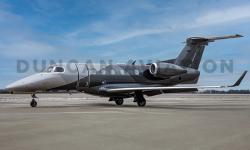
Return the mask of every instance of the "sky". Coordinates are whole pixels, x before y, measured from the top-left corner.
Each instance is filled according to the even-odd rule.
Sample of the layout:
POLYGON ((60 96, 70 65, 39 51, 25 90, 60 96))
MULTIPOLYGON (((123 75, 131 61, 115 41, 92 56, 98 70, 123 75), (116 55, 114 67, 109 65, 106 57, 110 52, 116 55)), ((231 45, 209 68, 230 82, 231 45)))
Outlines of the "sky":
MULTIPOLYGON (((178 0, 127 0, 125 1, 119 0, 16 0, 0 0, 0 89, 15 81, 35 73, 34 68, 42 69, 42 61, 45 61, 47 66, 50 64, 50 59, 58 63, 60 59, 65 63, 73 59, 78 61, 84 63, 88 60, 97 63, 101 60, 107 62, 111 59, 113 63, 126 63, 130 60, 142 60, 146 63, 150 60, 155 61, 173 59, 177 57, 185 45, 181 42, 185 41, 189 37, 199 37, 222 36, 239 34, 245 36, 242 38, 220 40, 210 43, 205 49, 201 62, 200 68, 201 74, 198 85, 230 85, 234 83, 245 70, 249 70, 250 66, 250 1, 216 0, 205 1, 195 0, 182 1, 178 0), (217 68, 214 73, 206 73, 201 65, 210 58, 216 62, 217 68), (29 62, 29 71, 22 73, 17 73, 17 61, 24 60, 29 62), (221 59, 228 63, 233 59, 233 73, 226 70, 223 74, 221 70, 221 59), (38 62, 34 66, 34 60, 38 62)), ((247 74, 241 85, 233 89, 249 89, 250 81, 250 75, 247 74)))

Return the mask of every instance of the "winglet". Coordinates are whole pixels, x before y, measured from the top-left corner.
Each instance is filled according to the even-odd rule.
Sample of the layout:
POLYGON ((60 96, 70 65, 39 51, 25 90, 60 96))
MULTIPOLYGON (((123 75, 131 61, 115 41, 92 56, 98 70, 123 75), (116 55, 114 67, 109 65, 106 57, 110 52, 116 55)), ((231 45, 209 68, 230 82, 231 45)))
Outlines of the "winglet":
POLYGON ((232 87, 239 86, 241 82, 245 76, 247 72, 246 70, 237 81, 233 86, 229 86, 232 87))

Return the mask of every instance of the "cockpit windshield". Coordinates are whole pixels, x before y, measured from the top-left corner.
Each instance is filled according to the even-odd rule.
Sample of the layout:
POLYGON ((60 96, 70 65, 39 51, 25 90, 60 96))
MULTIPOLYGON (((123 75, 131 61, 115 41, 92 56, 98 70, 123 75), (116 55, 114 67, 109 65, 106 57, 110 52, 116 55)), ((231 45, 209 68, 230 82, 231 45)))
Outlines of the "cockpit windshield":
POLYGON ((48 66, 50 67, 47 67, 40 71, 39 73, 50 73, 53 69, 55 67, 52 66, 48 66))
POLYGON ((64 72, 64 68, 62 67, 58 67, 51 66, 47 67, 40 71, 39 73, 44 73, 57 72, 64 72), (55 68, 55 69, 54 70, 54 68, 55 68))

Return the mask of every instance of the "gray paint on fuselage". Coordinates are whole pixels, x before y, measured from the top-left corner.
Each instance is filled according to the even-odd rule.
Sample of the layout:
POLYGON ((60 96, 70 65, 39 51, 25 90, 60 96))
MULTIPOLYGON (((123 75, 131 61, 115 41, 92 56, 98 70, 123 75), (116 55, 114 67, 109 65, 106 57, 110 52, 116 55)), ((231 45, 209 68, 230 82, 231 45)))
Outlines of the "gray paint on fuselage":
MULTIPOLYGON (((61 75, 67 84, 48 90, 75 90, 82 91, 86 93, 105 96, 111 96, 115 94, 106 93, 104 89, 113 87, 117 88, 136 87, 150 86, 154 87, 158 87, 163 85, 166 86, 171 86, 183 83, 194 80, 194 79, 199 77, 200 73, 199 71, 191 68, 187 68, 187 74, 185 74, 165 79, 161 78, 154 77, 148 70, 150 66, 148 65, 133 65, 117 64, 109 65, 103 68, 100 67, 100 64, 93 64, 91 68, 88 64, 90 72, 90 84, 86 87, 81 87, 77 89, 77 84, 78 74, 77 72, 71 73, 67 70, 66 64, 61 64, 65 69, 65 73, 61 75), (93 74, 91 71, 93 68, 97 70, 96 74, 93 74), (103 69, 107 72, 104 76, 101 72, 101 69, 103 69), (113 76, 111 73, 111 68, 116 72, 113 76), (135 70, 139 70, 139 74, 135 74, 135 70), (121 70, 125 71, 124 75, 121 74, 121 70)), ((85 64, 76 64, 79 68, 79 74, 81 78, 79 84, 88 82, 88 78, 87 74, 88 74, 84 68, 85 64)), ((117 93, 116 95, 124 95, 124 93, 117 93)), ((71 70, 72 69, 77 69, 72 66, 71 70)))

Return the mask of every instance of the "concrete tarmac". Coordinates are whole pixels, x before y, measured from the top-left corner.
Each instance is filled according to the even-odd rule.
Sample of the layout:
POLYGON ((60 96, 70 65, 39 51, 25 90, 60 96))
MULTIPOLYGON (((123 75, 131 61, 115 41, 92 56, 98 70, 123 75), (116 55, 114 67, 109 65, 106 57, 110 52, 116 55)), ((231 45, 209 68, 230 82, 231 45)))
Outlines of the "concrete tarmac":
POLYGON ((38 104, 37 108, 31 108, 26 97, 11 95, 0 95, 0 150, 77 150, 81 149, 92 150, 116 150, 120 149, 125 150, 167 149, 174 150, 208 150, 212 149, 217 150, 250 150, 250 95, 162 95, 158 97, 148 98, 146 107, 138 107, 137 104, 132 102, 132 99, 125 99, 123 106, 118 106, 113 102, 108 102, 107 98, 100 99, 95 97, 88 97, 84 99, 85 96, 77 94, 70 97, 77 97, 80 99, 67 99, 68 95, 36 95, 43 98, 37 100, 38 104))

